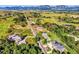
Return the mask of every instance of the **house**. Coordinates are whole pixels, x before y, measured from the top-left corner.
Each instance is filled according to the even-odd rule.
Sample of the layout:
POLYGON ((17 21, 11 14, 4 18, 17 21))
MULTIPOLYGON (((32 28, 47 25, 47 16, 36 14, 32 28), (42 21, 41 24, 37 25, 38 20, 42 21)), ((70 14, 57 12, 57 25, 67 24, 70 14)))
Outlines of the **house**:
POLYGON ((69 30, 72 26, 73 28, 73 25, 69 24, 64 24, 63 26, 69 30))
POLYGON ((38 31, 43 31, 45 29, 43 27, 39 26, 36 28, 38 31))
POLYGON ((65 27, 69 27, 73 25, 70 24, 64 24, 65 27))
POLYGON ((75 29, 79 31, 79 27, 78 25, 75 29))
POLYGON ((14 42, 18 45, 22 44, 26 44, 25 39, 22 39, 19 35, 15 34, 10 35, 8 36, 8 40, 12 41, 16 41, 14 42))
POLYGON ((44 33, 43 31, 42 36, 48 41, 50 41, 51 40, 45 31, 44 33))
POLYGON ((70 15, 70 17, 77 18, 79 18, 79 15, 70 15))
POLYGON ((11 34, 13 35, 9 35, 8 38, 10 41, 17 41, 15 40, 21 41, 22 40, 21 37, 16 34, 11 34))
POLYGON ((41 26, 35 25, 37 24, 31 24, 34 30, 38 32, 41 31, 41 32, 45 32, 47 30, 45 29, 41 26))
POLYGON ((25 28, 20 25, 12 25, 9 27, 12 27, 14 29, 23 29, 25 28))
POLYGON ((53 41, 52 44, 53 48, 56 50, 60 51, 60 53, 64 52, 65 49, 63 45, 60 43, 56 41, 53 41))

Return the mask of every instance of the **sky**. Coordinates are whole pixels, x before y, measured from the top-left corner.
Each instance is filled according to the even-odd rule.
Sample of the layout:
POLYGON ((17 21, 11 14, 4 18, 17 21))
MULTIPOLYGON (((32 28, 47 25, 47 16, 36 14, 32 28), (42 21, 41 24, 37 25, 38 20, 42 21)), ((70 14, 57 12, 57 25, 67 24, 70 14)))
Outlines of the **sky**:
POLYGON ((79 5, 79 0, 0 0, 0 5, 79 5))

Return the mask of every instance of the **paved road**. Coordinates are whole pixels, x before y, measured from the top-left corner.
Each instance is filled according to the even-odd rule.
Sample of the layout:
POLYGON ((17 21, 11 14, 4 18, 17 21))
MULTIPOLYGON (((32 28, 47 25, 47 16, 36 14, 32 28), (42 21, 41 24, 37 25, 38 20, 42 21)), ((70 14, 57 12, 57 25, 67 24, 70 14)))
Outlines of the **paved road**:
POLYGON ((39 46, 44 54, 47 54, 47 51, 43 45, 41 41, 38 41, 39 46))
POLYGON ((76 38, 75 39, 75 41, 79 41, 79 38, 73 35, 66 35, 68 36, 76 38))

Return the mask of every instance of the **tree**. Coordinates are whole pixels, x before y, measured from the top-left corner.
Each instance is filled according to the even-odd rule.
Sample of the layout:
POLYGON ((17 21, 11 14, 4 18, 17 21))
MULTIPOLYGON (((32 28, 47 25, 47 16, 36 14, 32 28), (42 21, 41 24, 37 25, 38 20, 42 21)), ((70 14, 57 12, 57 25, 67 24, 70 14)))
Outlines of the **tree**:
POLYGON ((17 16, 18 17, 16 17, 12 20, 16 22, 14 23, 27 23, 26 16, 25 18, 24 14, 22 14, 18 13, 17 16))
POLYGON ((32 15, 32 16, 36 17, 36 18, 41 16, 40 13, 33 12, 32 15))

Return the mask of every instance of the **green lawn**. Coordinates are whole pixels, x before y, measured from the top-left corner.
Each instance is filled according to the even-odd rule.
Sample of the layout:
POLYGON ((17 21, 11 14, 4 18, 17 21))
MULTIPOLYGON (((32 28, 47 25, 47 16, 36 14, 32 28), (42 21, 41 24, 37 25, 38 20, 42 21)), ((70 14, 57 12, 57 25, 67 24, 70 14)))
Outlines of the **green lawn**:
POLYGON ((8 20, 1 22, 0 23, 0 39, 4 37, 8 34, 7 32, 10 25, 13 24, 12 18, 13 19, 12 17, 9 18, 6 19, 8 20))

